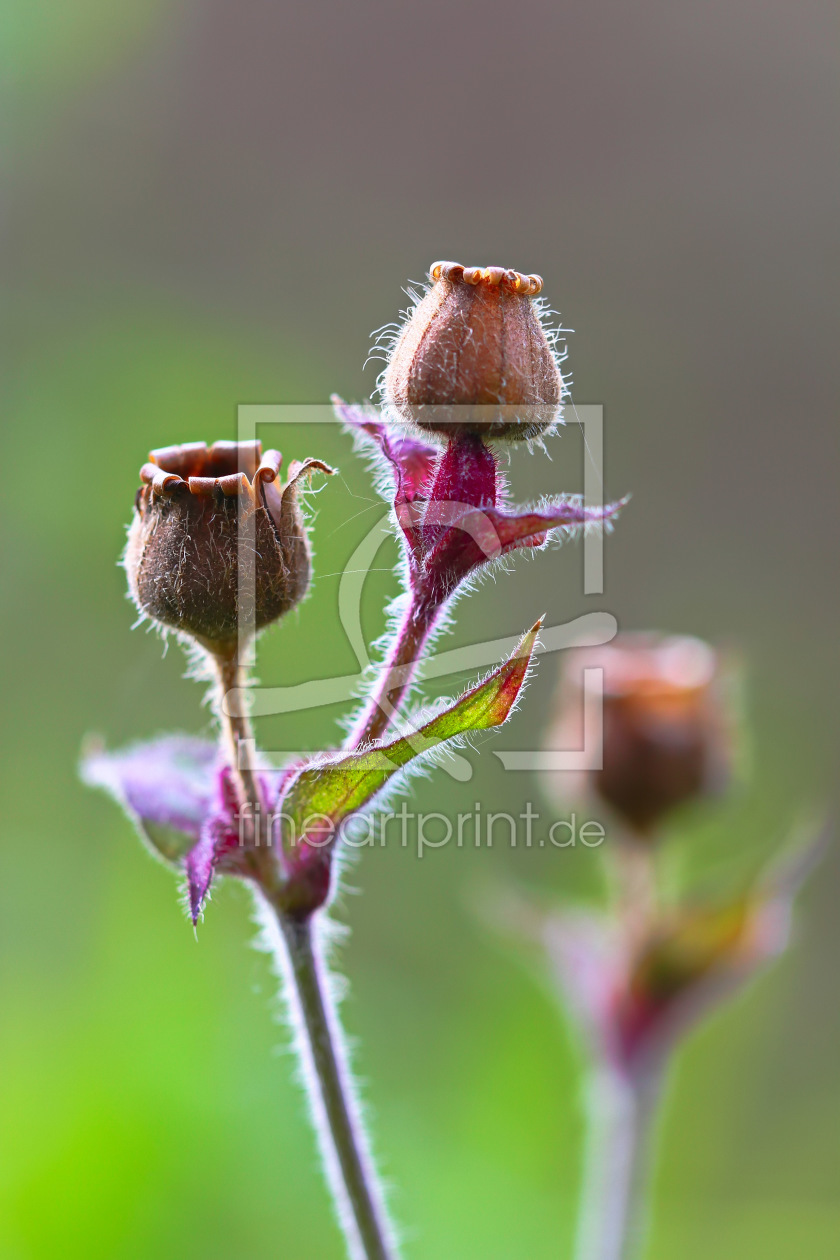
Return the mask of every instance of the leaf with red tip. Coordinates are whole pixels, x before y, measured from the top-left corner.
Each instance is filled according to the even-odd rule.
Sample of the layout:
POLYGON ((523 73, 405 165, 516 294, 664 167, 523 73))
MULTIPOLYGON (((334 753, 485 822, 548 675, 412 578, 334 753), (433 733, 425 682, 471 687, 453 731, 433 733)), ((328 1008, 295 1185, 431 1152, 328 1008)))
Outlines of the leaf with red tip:
POLYGON ((403 766, 450 740, 469 733, 502 725, 511 712, 525 680, 541 620, 522 639, 511 657, 485 680, 466 693, 454 704, 412 733, 389 743, 350 754, 306 768, 292 781, 280 807, 285 827, 284 844, 288 849, 305 841, 317 847, 333 843, 338 828, 345 819, 365 806, 403 766))

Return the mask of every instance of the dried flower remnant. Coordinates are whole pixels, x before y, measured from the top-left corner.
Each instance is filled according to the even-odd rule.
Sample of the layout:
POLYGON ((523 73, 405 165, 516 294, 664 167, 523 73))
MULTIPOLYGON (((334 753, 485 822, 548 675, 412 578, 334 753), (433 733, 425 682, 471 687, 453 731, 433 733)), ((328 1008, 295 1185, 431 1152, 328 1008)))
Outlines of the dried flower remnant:
POLYGON ((549 742, 557 748, 581 748, 584 729, 596 727, 599 708, 603 719, 602 767, 588 771, 560 772, 556 783, 559 796, 594 795, 609 807, 633 836, 649 837, 675 808, 717 790, 727 778, 730 747, 720 659, 710 646, 693 637, 626 634, 602 648, 577 650, 569 656, 561 687, 560 717, 549 742), (603 671, 588 676, 583 670, 603 671), (585 720, 590 713, 596 721, 585 720))
POLYGON ((546 432, 558 420, 565 390, 555 351, 534 300, 542 289, 542 278, 499 267, 468 267, 452 262, 436 262, 430 270, 431 286, 410 313, 393 346, 381 381, 385 406, 400 420, 450 437, 465 433, 479 434, 486 439, 525 440, 546 432))
POLYGON ((711 1007, 716 1006, 750 980, 788 948, 795 897, 824 852, 826 840, 823 834, 794 844, 775 857, 748 887, 736 893, 721 890, 718 896, 660 908, 650 915, 644 934, 634 941, 611 916, 571 908, 543 917, 531 910, 531 924, 540 923, 542 938, 567 1002, 592 1048, 595 1059, 637 1084, 659 1071, 677 1044, 711 1007))
POLYGON ((332 472, 326 464, 312 459, 290 465, 288 482, 279 484, 280 453, 271 449, 263 455, 260 442, 191 443, 152 451, 143 467, 124 560, 130 591, 140 611, 162 626, 189 636, 220 657, 235 654, 238 634, 257 632, 293 608, 305 595, 310 579, 310 549, 298 498, 300 482, 316 471, 332 472))

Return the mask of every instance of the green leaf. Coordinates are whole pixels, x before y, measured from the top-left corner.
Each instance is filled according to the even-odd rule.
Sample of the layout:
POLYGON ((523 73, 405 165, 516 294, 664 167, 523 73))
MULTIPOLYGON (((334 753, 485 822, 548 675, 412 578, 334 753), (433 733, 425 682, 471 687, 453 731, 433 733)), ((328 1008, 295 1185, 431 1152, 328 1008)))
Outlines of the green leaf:
POLYGON ((287 790, 281 808, 285 849, 292 848, 303 840, 318 847, 328 847, 334 841, 338 827, 344 820, 367 804, 399 770, 416 758, 446 742, 470 732, 492 728, 504 723, 514 706, 527 672, 537 635, 542 623, 542 618, 521 640, 511 657, 485 680, 463 695, 456 703, 415 731, 392 742, 311 766, 301 771, 287 790))

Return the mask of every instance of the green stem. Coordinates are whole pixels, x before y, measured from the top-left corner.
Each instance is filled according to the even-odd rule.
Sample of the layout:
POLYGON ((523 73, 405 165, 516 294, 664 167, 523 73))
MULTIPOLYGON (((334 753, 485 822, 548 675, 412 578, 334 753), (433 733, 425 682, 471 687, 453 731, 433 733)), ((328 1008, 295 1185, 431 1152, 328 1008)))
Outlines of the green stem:
POLYGON ((644 1246, 646 1232, 651 1128, 658 1096, 658 1081, 654 1079, 634 1080, 607 1066, 591 1074, 587 1087, 587 1140, 580 1212, 575 1250, 576 1260, 639 1260, 644 1246))
POLYGON ((284 990, 297 1034, 297 1044, 326 1174, 351 1260, 396 1260, 398 1253, 352 1083, 336 1008, 319 954, 317 931, 311 920, 293 919, 260 897, 266 931, 284 981, 284 990))

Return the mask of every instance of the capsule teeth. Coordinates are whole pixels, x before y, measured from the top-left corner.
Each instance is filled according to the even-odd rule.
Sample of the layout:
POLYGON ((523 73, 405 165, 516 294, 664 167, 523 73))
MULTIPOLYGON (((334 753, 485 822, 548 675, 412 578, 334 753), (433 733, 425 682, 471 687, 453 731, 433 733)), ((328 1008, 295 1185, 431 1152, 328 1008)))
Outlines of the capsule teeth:
POLYGON ((456 262, 448 261, 438 261, 431 266, 430 271, 430 277, 434 282, 442 279, 450 281, 456 281, 462 279, 464 271, 464 267, 456 262))
POLYGON ((483 283, 493 287, 503 286, 507 291, 521 296, 532 297, 536 296, 541 292, 543 285, 542 277, 534 274, 519 273, 515 270, 494 266, 488 267, 466 266, 450 261, 438 261, 431 266, 429 273, 432 282, 443 280, 452 283, 463 282, 470 285, 483 283))
POLYGON ((216 479, 216 483, 226 497, 234 497, 240 495, 249 495, 253 497, 252 487, 245 473, 230 474, 216 479))
POLYGON ((482 275, 483 280, 494 287, 500 285, 506 274, 505 269, 500 267, 492 266, 484 269, 482 275))
POLYGON ((171 473, 179 473, 187 470, 189 465, 203 462, 208 450, 204 442, 194 442, 154 449, 150 452, 149 457, 150 462, 171 473))
POLYGON ((141 469, 140 477, 144 485, 151 487, 152 495, 161 496, 173 493, 178 487, 186 484, 178 474, 161 469, 155 463, 147 462, 141 469))
POLYGON ((302 477, 307 477, 318 471, 328 475, 333 475, 338 471, 319 459, 309 458, 302 461, 293 460, 289 467, 289 475, 284 487, 284 491, 295 484, 302 477))
POLYGON ((266 452, 262 458, 252 480, 256 486, 258 482, 272 482, 277 479, 282 462, 282 454, 278 451, 273 449, 266 452))
POLYGON ((175 474, 160 473, 155 479, 153 483, 153 492, 158 495, 171 495, 187 483, 182 478, 175 474))
POLYGON ((189 489, 192 494, 200 496, 208 496, 213 494, 217 485, 217 478, 198 476, 191 476, 188 480, 189 489))
POLYGON ((260 440, 256 439, 244 442, 228 441, 223 440, 215 442, 207 453, 208 461, 216 462, 222 460, 238 473, 244 473, 249 480, 253 479, 262 459, 262 446, 260 440))
POLYGON ((153 450, 140 472, 142 484, 150 487, 154 496, 171 495, 184 488, 194 495, 206 497, 220 492, 227 497, 247 496, 256 502, 259 485, 276 481, 282 461, 280 452, 270 449, 263 457, 261 441, 254 440, 249 442, 219 441, 208 448, 204 442, 189 443, 153 450))

